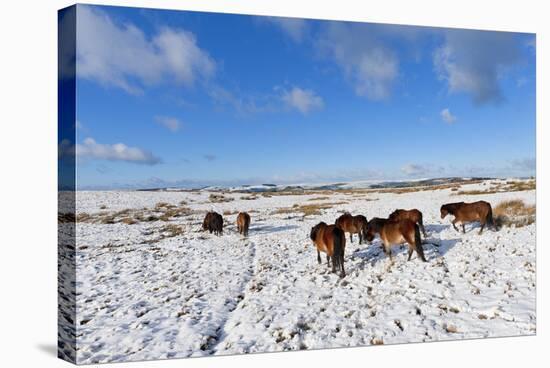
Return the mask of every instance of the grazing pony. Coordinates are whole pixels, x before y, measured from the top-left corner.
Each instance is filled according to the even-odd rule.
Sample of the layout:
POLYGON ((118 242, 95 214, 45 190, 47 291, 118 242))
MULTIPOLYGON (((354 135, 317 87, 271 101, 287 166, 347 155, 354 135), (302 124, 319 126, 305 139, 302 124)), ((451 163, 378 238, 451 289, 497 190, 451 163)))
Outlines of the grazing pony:
POLYGON ((450 203, 442 205, 440 211, 441 215, 441 219, 443 219, 449 214, 454 215, 455 218, 452 220, 452 224, 455 230, 459 231, 455 224, 459 222, 462 226, 463 233, 465 233, 465 223, 472 222, 480 222, 481 226, 479 233, 481 235, 486 224, 488 224, 496 231, 497 229, 492 216, 492 209, 490 203, 483 201, 478 201, 471 203, 460 202, 454 203, 450 203))
POLYGON ((383 245, 384 251, 392 262, 391 246, 406 243, 408 243, 409 248, 408 253, 408 261, 410 261, 413 251, 415 251, 420 259, 424 262, 426 262, 421 242, 419 226, 414 222, 408 219, 400 220, 401 221, 387 219, 375 218, 369 221, 367 233, 367 241, 372 241, 377 233, 379 234, 384 246, 383 245))
POLYGON ((210 233, 215 232, 213 233, 219 236, 223 233, 223 217, 219 214, 213 211, 209 211, 206 215, 203 221, 202 229, 203 231, 207 231, 207 229, 210 233))
POLYGON ((237 217, 237 226, 239 234, 241 234, 247 238, 248 234, 249 227, 251 220, 250 215, 246 212, 240 212, 237 217))
POLYGON ((389 215, 389 220, 399 220, 408 219, 412 221, 418 225, 424 237, 427 237, 425 229, 423 223, 423 217, 422 212, 417 209, 406 210, 402 209, 397 209, 389 215))
POLYGON ((368 222, 366 217, 362 215, 353 216, 349 213, 345 213, 335 220, 335 225, 344 231, 350 233, 350 242, 353 242, 353 234, 356 233, 359 235, 359 244, 362 244, 366 234, 367 226, 368 222))
POLYGON ((340 271, 340 277, 345 277, 344 262, 345 238, 345 234, 343 230, 334 225, 328 225, 324 222, 321 222, 313 227, 310 233, 310 237, 317 249, 317 259, 319 264, 321 264, 320 252, 326 253, 327 257, 327 265, 330 266, 330 261, 332 258, 332 272, 340 271))

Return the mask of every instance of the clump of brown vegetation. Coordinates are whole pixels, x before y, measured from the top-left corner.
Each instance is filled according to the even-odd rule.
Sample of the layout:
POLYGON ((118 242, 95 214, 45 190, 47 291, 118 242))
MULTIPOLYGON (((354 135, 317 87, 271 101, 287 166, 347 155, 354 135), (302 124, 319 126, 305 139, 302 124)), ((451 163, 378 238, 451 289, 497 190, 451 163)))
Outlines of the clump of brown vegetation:
POLYGON ((168 209, 176 207, 177 206, 164 202, 158 202, 155 206, 155 210, 160 211, 165 210, 163 209, 168 209))
POLYGON ((255 195, 250 195, 248 196, 243 196, 239 198, 242 200, 256 200, 258 197, 255 195))
POLYGON ((70 212, 63 213, 59 212, 58 215, 58 223, 74 223, 76 219, 76 217, 74 213, 70 212))
POLYGON ((190 208, 183 206, 185 207, 177 207, 173 206, 165 209, 163 214, 158 218, 163 221, 168 221, 172 218, 177 217, 175 218, 180 217, 191 214, 192 210, 190 208))
POLYGON ((58 216, 58 222, 84 222, 100 224, 108 224, 123 223, 128 225, 132 225, 140 222, 169 221, 174 218, 190 215, 194 213, 190 208, 184 205, 178 206, 163 202, 158 202, 153 209, 146 208, 138 209, 127 209, 111 212, 106 211, 91 215, 87 213, 80 213, 75 219, 73 215, 60 213, 58 216))
POLYGON ((128 225, 132 225, 137 223, 139 222, 135 219, 130 217, 127 217, 123 218, 119 221, 121 222, 128 225))
POLYGON ((320 203, 304 204, 300 205, 295 203, 292 207, 287 207, 279 208, 271 214, 282 214, 299 213, 301 212, 303 216, 318 215, 322 214, 322 210, 330 209, 337 205, 347 204, 349 202, 334 202, 330 203, 320 203))
POLYGON ((176 236, 181 235, 184 233, 184 230, 182 226, 174 224, 166 224, 161 230, 162 233, 167 233, 170 235, 167 237, 172 237, 176 236))
POLYGON ((229 202, 234 200, 234 198, 230 197, 226 197, 226 196, 222 194, 217 194, 213 193, 209 195, 209 198, 210 202, 214 203, 218 203, 229 202))
POLYGON ((330 197, 324 196, 320 197, 316 197, 308 199, 308 201, 319 201, 326 200, 330 199, 330 197))
POLYGON ((536 216, 536 205, 527 205, 521 200, 508 200, 500 203, 493 209, 493 216, 498 227, 503 226, 510 226, 521 227, 529 225, 535 222, 536 216))

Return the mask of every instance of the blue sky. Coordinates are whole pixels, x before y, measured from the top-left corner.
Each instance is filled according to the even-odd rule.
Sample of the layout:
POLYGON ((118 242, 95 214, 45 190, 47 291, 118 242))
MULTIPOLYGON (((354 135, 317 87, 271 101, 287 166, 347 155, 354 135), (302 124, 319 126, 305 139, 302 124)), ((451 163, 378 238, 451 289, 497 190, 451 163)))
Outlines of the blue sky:
POLYGON ((77 142, 63 142, 63 147, 76 150, 78 188, 181 186, 227 184, 324 182, 348 180, 380 180, 451 176, 529 176, 535 174, 535 35, 527 34, 249 16, 193 12, 79 5, 77 9, 77 142))

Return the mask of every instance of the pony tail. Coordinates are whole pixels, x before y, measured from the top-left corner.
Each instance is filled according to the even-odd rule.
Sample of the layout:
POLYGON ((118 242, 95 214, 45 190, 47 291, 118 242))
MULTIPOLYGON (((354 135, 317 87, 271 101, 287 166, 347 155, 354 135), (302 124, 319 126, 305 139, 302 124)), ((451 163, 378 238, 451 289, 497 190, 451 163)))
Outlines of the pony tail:
POLYGON ((497 231, 497 229, 493 216, 492 212, 492 208, 489 204, 489 208, 488 213, 486 219, 487 223, 492 226, 493 230, 497 231))
POLYGON ((419 227, 416 223, 414 226, 415 234, 415 249, 418 255, 423 262, 427 262, 424 255, 421 238, 420 235, 420 231, 419 227))
POLYGON ((333 232, 333 247, 334 245, 333 254, 333 261, 336 269, 341 271, 340 275, 343 277, 345 276, 344 265, 344 260, 345 238, 345 234, 339 227, 334 227, 333 232))

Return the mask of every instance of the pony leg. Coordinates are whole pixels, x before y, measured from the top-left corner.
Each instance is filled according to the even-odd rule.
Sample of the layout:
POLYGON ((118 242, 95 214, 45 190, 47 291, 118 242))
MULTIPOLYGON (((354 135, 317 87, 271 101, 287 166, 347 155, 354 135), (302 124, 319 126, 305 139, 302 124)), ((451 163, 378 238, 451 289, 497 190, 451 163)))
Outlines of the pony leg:
POLYGON ((390 245, 384 245, 384 250, 386 254, 389 258, 392 263, 393 261, 392 256, 391 247, 390 245))
POLYGON ((336 264, 335 266, 336 261, 334 255, 332 257, 332 273, 336 273, 336 264))
POLYGON ((410 261, 411 259, 411 258, 413 251, 412 247, 409 244, 408 253, 408 257, 407 261, 410 261))
POLYGON ((482 221, 480 230, 478 234, 481 235, 485 226, 485 223, 483 222, 482 221))
POLYGON ((330 257, 327 253, 326 257, 327 263, 327 267, 330 267, 330 257))
POLYGON ((457 228, 455 224, 457 221, 455 218, 453 221, 452 219, 452 225, 454 229, 458 232, 460 232, 458 228, 457 228))
POLYGON ((350 233, 350 242, 353 242, 353 235, 354 234, 350 233))
POLYGON ((320 252, 321 251, 317 250, 317 259, 319 264, 323 263, 321 261, 320 252))
POLYGON ((463 222, 462 227, 462 228, 464 235, 466 233, 465 230, 465 225, 463 222))

